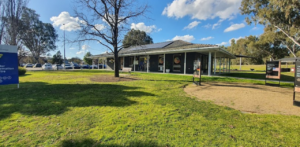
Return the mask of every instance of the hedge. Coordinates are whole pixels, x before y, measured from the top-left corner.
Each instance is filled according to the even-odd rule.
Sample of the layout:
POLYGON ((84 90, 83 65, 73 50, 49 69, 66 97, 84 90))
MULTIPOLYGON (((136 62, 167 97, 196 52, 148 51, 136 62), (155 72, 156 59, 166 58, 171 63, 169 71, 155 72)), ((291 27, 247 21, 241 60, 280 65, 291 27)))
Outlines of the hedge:
POLYGON ((26 71, 26 69, 22 67, 18 67, 19 76, 20 75, 25 75, 26 71))

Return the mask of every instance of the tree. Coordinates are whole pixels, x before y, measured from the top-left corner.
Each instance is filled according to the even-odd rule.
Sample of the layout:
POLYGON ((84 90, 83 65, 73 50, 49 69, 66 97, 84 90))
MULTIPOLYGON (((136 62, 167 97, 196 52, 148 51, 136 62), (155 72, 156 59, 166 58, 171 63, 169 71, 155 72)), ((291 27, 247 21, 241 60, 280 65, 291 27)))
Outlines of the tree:
POLYGON ((122 43, 125 48, 132 46, 143 45, 147 44, 151 44, 153 43, 153 39, 143 31, 131 29, 125 36, 124 39, 122 43))
POLYGON ((54 56, 53 54, 52 63, 53 64, 62 64, 63 63, 63 59, 60 51, 58 51, 54 56))
POLYGON ((71 57, 73 58, 69 59, 69 61, 75 63, 79 64, 83 61, 78 57, 71 57))
POLYGON ((119 51, 123 49, 122 43, 122 39, 124 36, 123 32, 128 31, 127 27, 129 26, 127 22, 130 19, 136 18, 144 14, 148 8, 148 5, 139 5, 136 0, 77 0, 78 10, 75 10, 76 17, 80 18, 80 24, 79 37, 78 41, 96 41, 110 50, 114 54, 114 58, 115 62, 114 63, 115 77, 119 77, 119 60, 118 55, 119 51), (89 11, 91 13, 85 13, 89 11))
POLYGON ((35 13, 35 11, 31 9, 27 8, 25 8, 22 17, 22 28, 20 32, 20 36, 22 43, 23 44, 31 51, 32 55, 39 64, 39 59, 41 55, 45 55, 47 52, 55 50, 56 48, 55 42, 57 41, 58 36, 52 24, 48 23, 44 23, 39 20, 39 15, 35 13))
POLYGON ((300 1, 296 0, 243 0, 240 8, 242 15, 251 15, 251 18, 247 17, 246 20, 250 25, 252 22, 262 24, 268 27, 275 32, 281 32, 291 41, 287 41, 287 39, 282 40, 281 44, 285 45, 288 50, 296 57, 294 50, 295 50, 296 46, 300 46, 300 35, 299 37, 300 29, 300 1), (291 49, 291 45, 293 48, 295 49, 291 49))
POLYGON ((89 52, 87 52, 84 57, 83 59, 86 64, 92 65, 92 59, 88 58, 89 57, 93 55, 89 52))
POLYGON ((0 44, 2 44, 2 39, 4 35, 4 31, 5 23, 4 18, 3 18, 5 14, 6 8, 4 4, 5 4, 4 1, 0 1, 0 44))

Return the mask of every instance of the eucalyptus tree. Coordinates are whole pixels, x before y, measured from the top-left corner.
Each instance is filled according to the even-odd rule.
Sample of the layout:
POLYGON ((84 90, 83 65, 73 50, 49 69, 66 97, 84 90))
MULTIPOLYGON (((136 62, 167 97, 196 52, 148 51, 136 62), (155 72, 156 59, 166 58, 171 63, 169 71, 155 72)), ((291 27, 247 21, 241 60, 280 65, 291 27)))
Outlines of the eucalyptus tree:
POLYGON ((152 44, 153 44, 153 39, 143 31, 131 29, 125 36, 123 41, 122 43, 125 48, 127 47, 139 45, 152 44))
POLYGON ((92 56, 93 55, 89 52, 87 52, 84 57, 83 59, 86 64, 92 65, 92 59, 88 57, 92 56))
POLYGON ((290 40, 284 39, 280 39, 282 40, 281 44, 286 46, 286 47, 295 57, 295 49, 300 46, 300 34, 299 36, 300 30, 300 0, 243 0, 240 7, 241 13, 245 15, 250 15, 246 19, 247 23, 250 24, 254 22, 255 24, 259 23, 268 27, 272 30, 276 32, 281 32, 290 40))
POLYGON ((50 51, 52 51, 56 49, 56 45, 55 44, 57 40, 58 36, 53 26, 49 23, 43 23, 43 22, 39 20, 39 16, 34 10, 27 8, 25 8, 22 17, 22 28, 20 31, 20 36, 22 44, 24 44, 30 51, 33 57, 36 61, 38 63, 39 63, 39 59, 41 55, 44 55, 50 51))
POLYGON ((79 38, 81 38, 76 41, 95 41, 99 43, 108 49, 113 53, 114 57, 114 63, 115 77, 119 77, 119 60, 118 55, 119 51, 123 49, 122 40, 124 37, 125 33, 129 31, 129 19, 132 20, 140 16, 144 15, 148 8, 148 4, 139 4, 137 0, 75 0, 78 5, 77 9, 75 11, 76 17, 78 17, 81 23, 80 22, 79 38))

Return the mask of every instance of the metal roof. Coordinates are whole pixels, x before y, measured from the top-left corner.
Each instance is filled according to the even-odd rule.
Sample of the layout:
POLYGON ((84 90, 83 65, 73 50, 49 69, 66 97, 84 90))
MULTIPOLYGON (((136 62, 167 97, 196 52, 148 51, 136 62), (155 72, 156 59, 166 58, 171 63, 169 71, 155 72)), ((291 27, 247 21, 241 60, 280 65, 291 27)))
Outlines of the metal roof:
MULTIPOLYGON (((225 57, 229 58, 234 59, 237 57, 235 56, 224 49, 222 49, 218 46, 217 45, 205 44, 195 44, 187 42, 181 40, 177 40, 175 41, 170 41, 152 44, 137 46, 122 49, 119 53, 119 57, 126 56, 143 55, 166 54, 170 53, 191 52, 200 52, 204 53, 213 52, 217 52, 217 56, 220 57, 225 57)), ((113 53, 106 53, 98 55, 90 56, 90 58, 109 57, 113 57, 113 53)))
POLYGON ((298 57, 294 58, 284 58, 276 60, 274 61, 288 62, 295 62, 296 60, 300 61, 300 58, 298 57))

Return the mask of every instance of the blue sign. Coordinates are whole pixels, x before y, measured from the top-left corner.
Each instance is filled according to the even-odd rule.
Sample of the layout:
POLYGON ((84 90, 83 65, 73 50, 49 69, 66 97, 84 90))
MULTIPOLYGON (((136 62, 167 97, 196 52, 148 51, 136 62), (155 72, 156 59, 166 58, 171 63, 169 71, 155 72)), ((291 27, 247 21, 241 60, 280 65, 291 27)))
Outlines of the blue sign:
POLYGON ((19 84, 18 65, 18 61, 17 48, 16 46, 0 45, 0 85, 17 84, 19 84))

